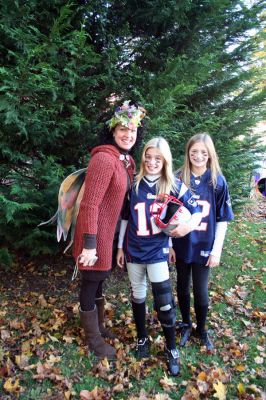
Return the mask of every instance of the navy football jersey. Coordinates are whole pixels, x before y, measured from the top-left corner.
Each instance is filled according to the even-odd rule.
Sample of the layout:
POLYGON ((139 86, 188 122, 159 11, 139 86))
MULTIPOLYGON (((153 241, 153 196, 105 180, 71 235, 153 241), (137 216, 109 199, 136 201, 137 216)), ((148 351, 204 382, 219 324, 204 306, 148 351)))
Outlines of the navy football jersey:
MULTIPOLYGON (((168 260, 169 250, 169 237, 156 226, 154 218, 151 214, 151 206, 157 196, 156 187, 156 182, 152 182, 143 176, 139 186, 137 195, 135 185, 132 189, 130 199, 130 211, 127 229, 124 241, 124 248, 127 261, 129 262, 142 264, 163 262, 168 260)), ((170 193, 179 198, 192 214, 201 211, 188 188, 179 180, 177 180, 175 193, 170 193)))
POLYGON ((206 264, 214 243, 215 236, 216 222, 229 221, 234 218, 227 184, 224 176, 219 175, 217 179, 217 185, 215 189, 211 183, 211 172, 209 169, 200 177, 195 177, 191 175, 190 185, 199 206, 201 206, 202 218, 201 222, 197 228, 184 237, 180 238, 173 238, 173 247, 176 253, 177 259, 181 259, 187 263, 195 262, 201 264, 206 264))

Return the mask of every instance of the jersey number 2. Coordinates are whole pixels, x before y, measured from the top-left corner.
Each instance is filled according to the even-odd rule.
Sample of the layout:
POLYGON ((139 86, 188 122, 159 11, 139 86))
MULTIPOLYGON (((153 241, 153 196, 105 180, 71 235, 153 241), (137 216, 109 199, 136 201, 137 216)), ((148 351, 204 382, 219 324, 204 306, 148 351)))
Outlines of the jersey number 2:
MULTIPOLYGON (((209 216, 210 210, 210 204, 208 201, 204 200, 197 200, 197 202, 202 208, 202 212, 201 210, 202 216, 202 218, 209 216)), ((206 222, 201 222, 195 229, 195 230, 200 231, 206 231, 207 229, 208 223, 206 222)))

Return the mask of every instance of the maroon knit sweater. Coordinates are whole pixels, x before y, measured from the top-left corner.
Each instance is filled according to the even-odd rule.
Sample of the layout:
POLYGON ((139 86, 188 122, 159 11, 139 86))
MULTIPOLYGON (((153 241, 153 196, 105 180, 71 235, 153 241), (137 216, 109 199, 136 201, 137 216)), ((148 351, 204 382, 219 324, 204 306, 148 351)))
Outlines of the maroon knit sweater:
POLYGON ((98 260, 94 266, 90 267, 85 267, 79 263, 79 269, 104 271, 111 269, 112 257, 112 248, 115 230, 123 204, 128 184, 128 174, 132 183, 135 170, 135 163, 130 156, 130 166, 126 169, 124 163, 119 159, 120 153, 118 149, 112 145, 103 145, 97 147, 92 150, 91 156, 85 180, 85 188, 83 197, 81 202, 75 230, 73 252, 75 259, 81 254, 83 248, 84 238, 84 234, 91 234, 96 235, 96 247, 98 260))

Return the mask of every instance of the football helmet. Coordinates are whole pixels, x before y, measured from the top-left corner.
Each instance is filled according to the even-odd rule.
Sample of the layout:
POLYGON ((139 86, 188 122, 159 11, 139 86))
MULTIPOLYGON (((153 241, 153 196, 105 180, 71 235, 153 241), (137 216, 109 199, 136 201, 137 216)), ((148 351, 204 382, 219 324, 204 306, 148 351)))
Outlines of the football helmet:
POLYGON ((184 206, 182 202, 175 197, 164 193, 158 195, 151 206, 151 214, 154 218, 156 224, 165 234, 170 235, 170 231, 172 231, 178 223, 188 222, 191 218, 191 214, 189 210, 184 206))

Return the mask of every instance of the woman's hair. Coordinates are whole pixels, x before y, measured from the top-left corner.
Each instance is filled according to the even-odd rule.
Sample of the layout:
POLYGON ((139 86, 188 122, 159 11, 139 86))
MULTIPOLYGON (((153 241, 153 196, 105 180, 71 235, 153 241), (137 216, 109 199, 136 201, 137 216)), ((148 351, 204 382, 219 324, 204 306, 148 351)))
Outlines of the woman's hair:
MULTIPOLYGON (((114 127, 110 130, 109 126, 107 126, 106 122, 111 119, 114 113, 115 112, 110 110, 103 115, 105 116, 102 116, 101 120, 104 121, 104 126, 102 130, 100 131, 99 135, 99 139, 97 145, 108 144, 114 144, 113 134, 115 127, 114 127)), ((137 136, 135 144, 129 152, 130 154, 134 156, 136 152, 140 147, 142 143, 145 129, 145 122, 143 119, 141 122, 141 127, 140 125, 137 129, 137 136)), ((129 102, 130 106, 134 106, 138 108, 140 105, 137 103, 129 102)))
POLYGON ((185 158, 184 163, 181 169, 181 173, 183 182, 189 187, 190 185, 191 168, 191 164, 189 156, 189 152, 191 148, 195 143, 200 142, 204 143, 208 152, 207 168, 209 168, 211 172, 211 183, 215 188, 217 184, 217 178, 218 174, 221 174, 221 169, 219 163, 217 154, 215 149, 214 144, 210 136, 206 133, 199 133, 190 138, 186 145, 185 154, 185 158))
POLYGON ((163 158, 163 166, 160 179, 157 184, 157 193, 165 193, 169 194, 170 192, 175 190, 175 178, 172 169, 172 156, 170 148, 168 143, 165 139, 161 137, 157 137, 152 139, 148 141, 144 147, 141 158, 140 171, 136 178, 136 192, 138 192, 139 185, 141 180, 146 174, 145 165, 145 158, 147 150, 151 148, 154 148, 159 150, 163 158))

